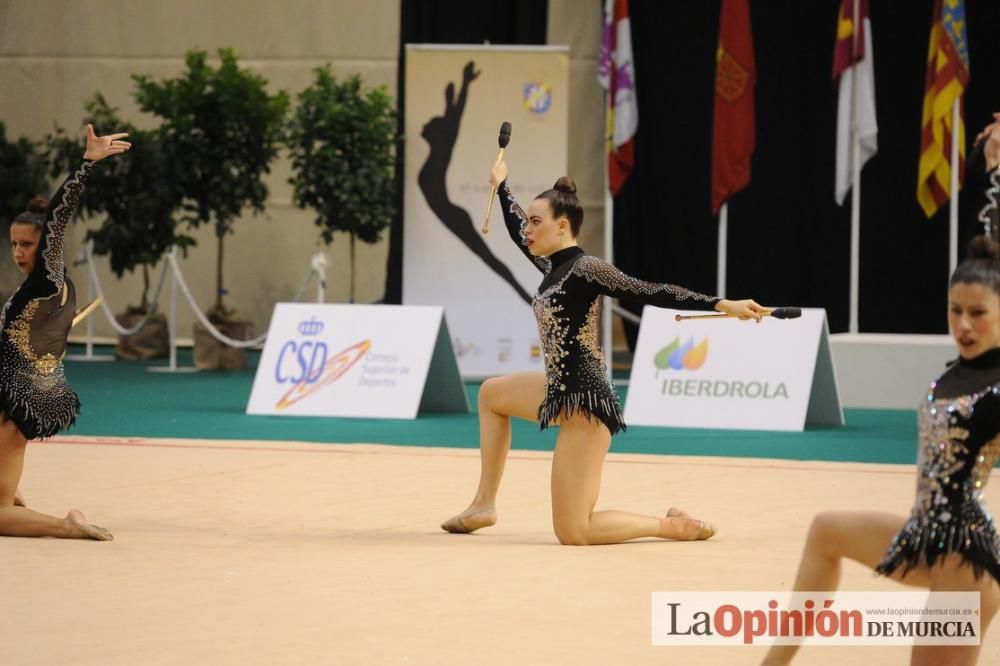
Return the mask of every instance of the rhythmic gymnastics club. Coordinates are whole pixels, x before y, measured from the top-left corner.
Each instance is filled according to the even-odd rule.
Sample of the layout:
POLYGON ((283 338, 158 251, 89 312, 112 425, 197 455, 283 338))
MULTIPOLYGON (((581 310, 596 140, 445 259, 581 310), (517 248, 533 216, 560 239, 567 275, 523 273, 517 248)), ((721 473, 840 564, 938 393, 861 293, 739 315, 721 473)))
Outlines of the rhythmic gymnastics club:
MULTIPOLYGON (((504 121, 500 127, 498 139, 499 151, 497 161, 502 159, 505 149, 509 142, 511 133, 511 122, 504 121)), ((496 193, 497 187, 492 185, 487 207, 484 225, 482 229, 483 235, 488 234, 491 210, 496 193)))

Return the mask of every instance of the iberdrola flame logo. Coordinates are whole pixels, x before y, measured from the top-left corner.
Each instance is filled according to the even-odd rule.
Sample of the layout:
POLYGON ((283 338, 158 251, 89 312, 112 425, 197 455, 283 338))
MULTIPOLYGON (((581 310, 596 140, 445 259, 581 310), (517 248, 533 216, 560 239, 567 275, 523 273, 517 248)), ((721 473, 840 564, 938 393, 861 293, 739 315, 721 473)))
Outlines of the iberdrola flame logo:
POLYGON ((682 345, 679 338, 675 338, 670 344, 660 350, 654 357, 654 364, 658 370, 695 370, 701 367, 707 359, 708 349, 708 341, 707 337, 695 346, 693 338, 682 345))

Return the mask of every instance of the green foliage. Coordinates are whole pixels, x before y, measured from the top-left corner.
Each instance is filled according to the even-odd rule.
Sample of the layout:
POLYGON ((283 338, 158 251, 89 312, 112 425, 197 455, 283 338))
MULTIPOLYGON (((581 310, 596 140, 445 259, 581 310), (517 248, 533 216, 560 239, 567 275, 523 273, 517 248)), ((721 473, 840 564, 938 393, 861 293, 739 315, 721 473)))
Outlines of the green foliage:
POLYGON ((236 53, 230 49, 219 49, 220 64, 218 68, 209 65, 205 51, 191 50, 186 55, 186 69, 180 77, 156 82, 147 75, 133 75, 137 85, 136 98, 142 110, 163 118, 164 150, 172 169, 170 177, 183 194, 184 221, 196 227, 214 220, 216 236, 221 237, 232 232, 232 224, 246 205, 256 212, 263 210, 269 192, 262 179, 278 151, 288 99, 284 92, 268 95, 265 78, 238 66, 236 53))
MULTIPOLYGON (((102 94, 98 93, 84 105, 88 114, 84 122, 93 124, 98 135, 116 132, 128 132, 132 148, 126 153, 104 160, 92 171, 79 203, 78 215, 106 216, 100 227, 87 233, 87 239, 93 239, 95 255, 108 255, 112 271, 119 277, 140 267, 148 267, 156 264, 164 252, 174 245, 185 248, 195 243, 192 238, 179 233, 172 214, 179 203, 180 195, 169 176, 170 171, 159 131, 140 130, 122 119, 102 94)), ((86 137, 79 133, 71 138, 61 128, 47 140, 53 176, 75 170, 79 165, 86 148, 86 137)))
POLYGON ((0 120, 0 225, 6 225, 17 215, 26 210, 27 202, 36 195, 48 196, 49 183, 46 177, 46 165, 37 144, 23 137, 19 138, 15 141, 7 141, 4 123, 0 120))
POLYGON ((265 79, 249 70, 240 69, 233 49, 219 49, 220 65, 216 68, 209 65, 205 51, 192 50, 186 53, 186 69, 180 77, 157 82, 146 75, 133 75, 137 88, 135 97, 141 108, 162 118, 163 146, 171 171, 170 178, 182 194, 182 219, 194 228, 213 221, 218 240, 216 274, 216 300, 212 313, 224 317, 228 313, 223 303, 223 240, 244 208, 248 206, 255 212, 263 211, 269 193, 263 179, 276 155, 282 137, 288 98, 284 92, 268 95, 265 79))
POLYGON ((394 180, 395 148, 398 141, 395 109, 384 87, 363 91, 360 77, 352 76, 338 82, 327 66, 316 69, 316 81, 298 95, 298 105, 289 124, 288 139, 294 175, 291 179, 295 204, 301 208, 310 207, 317 212, 316 224, 320 227, 323 239, 329 245, 336 231, 346 232, 368 243, 376 243, 394 215, 394 180))

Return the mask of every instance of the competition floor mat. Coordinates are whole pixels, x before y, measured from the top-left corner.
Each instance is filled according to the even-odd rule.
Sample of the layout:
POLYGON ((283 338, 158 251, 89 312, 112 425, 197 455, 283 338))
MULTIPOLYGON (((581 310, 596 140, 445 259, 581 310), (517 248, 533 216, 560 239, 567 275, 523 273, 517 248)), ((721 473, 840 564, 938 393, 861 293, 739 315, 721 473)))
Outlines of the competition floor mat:
MULTIPOLYGON (((21 666, 64 664, 407 664, 411 665, 610 664, 750 665, 762 659, 763 647, 661 647, 651 645, 651 593, 666 591, 785 590, 791 585, 810 520, 821 509, 877 509, 906 515, 915 484, 912 466, 730 458, 610 454, 598 507, 659 514, 676 505, 717 524, 720 532, 708 542, 645 541, 602 547, 559 547, 550 527, 549 453, 517 450, 511 454, 498 504, 499 524, 472 536, 442 533, 438 523, 466 506, 478 477, 478 452, 446 447, 66 436, 30 445, 22 489, 31 507, 58 515, 75 506, 116 535, 112 542, 0 538, 0 628, 0 663, 21 666)), ((798 664, 908 664, 907 647, 803 647, 798 664)), ((841 590, 906 590, 846 561, 841 590)), ((988 635, 979 663, 1000 663, 1000 637, 988 635)), ((1000 485, 988 488, 987 502, 1000 504, 1000 485)))

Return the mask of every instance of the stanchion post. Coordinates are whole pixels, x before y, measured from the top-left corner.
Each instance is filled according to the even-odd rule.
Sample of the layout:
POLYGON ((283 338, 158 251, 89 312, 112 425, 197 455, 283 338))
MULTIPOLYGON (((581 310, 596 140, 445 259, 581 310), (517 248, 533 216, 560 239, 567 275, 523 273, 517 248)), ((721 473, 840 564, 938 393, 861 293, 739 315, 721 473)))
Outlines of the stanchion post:
POLYGON ((325 271, 327 264, 327 258, 325 254, 321 252, 315 252, 311 259, 312 272, 317 276, 317 303, 321 304, 325 302, 326 273, 325 271))
POLYGON ((176 371, 177 367, 177 347, 176 334, 177 336, 176 311, 177 277, 172 261, 171 264, 171 283, 170 310, 168 324, 168 332, 170 339, 170 358, 169 367, 171 371, 176 371))
MULTIPOLYGON (((86 326, 86 341, 85 346, 86 352, 82 355, 67 355, 65 359, 75 361, 111 361, 115 360, 115 356, 111 355, 94 355, 93 330, 93 317, 87 317, 86 326)), ((87 303, 93 302, 94 297, 94 267, 91 266, 93 240, 89 240, 81 249, 82 260, 87 270, 87 303)))
MULTIPOLYGON (((86 349, 85 356, 89 358, 93 356, 93 319, 88 316, 86 323, 86 349)), ((93 298, 93 278, 88 265, 87 294, 87 303, 91 302, 93 298)), ((89 252, 85 255, 85 259, 89 264, 89 252)))
POLYGON ((171 373, 194 372, 199 370, 195 367, 177 367, 177 325, 176 308, 178 281, 176 265, 174 261, 176 254, 176 248, 172 247, 164 256, 164 260, 168 262, 171 275, 171 286, 168 325, 168 334, 170 339, 169 366, 148 366, 147 370, 153 372, 167 372, 171 373))

